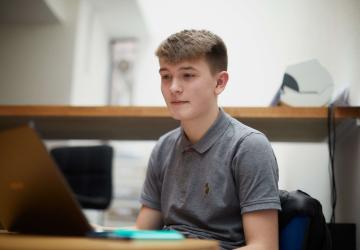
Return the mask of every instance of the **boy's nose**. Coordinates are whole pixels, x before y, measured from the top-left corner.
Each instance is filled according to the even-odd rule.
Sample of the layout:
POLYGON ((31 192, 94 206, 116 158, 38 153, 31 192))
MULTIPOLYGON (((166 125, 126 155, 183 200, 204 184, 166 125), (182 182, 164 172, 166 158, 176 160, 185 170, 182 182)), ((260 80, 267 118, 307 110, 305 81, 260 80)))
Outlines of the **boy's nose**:
POLYGON ((170 91, 173 93, 181 93, 182 91, 182 87, 179 81, 175 79, 171 82, 170 89, 170 91))

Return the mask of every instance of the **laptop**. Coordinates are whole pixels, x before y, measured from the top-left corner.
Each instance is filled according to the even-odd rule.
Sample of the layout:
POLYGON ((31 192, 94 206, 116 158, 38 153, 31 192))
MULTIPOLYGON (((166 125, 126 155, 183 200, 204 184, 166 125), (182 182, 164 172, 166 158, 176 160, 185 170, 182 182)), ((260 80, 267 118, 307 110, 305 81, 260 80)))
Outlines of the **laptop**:
POLYGON ((87 235, 93 232, 93 230, 83 213, 80 206, 67 183, 62 174, 49 154, 41 139, 33 129, 27 126, 24 126, 0 131, 0 222, 7 231, 28 234, 55 235, 78 236, 87 235))
POLYGON ((63 236, 86 236, 98 238, 104 238, 152 240, 180 240, 185 238, 181 233, 171 230, 145 230, 117 229, 102 231, 95 231, 91 226, 84 215, 79 204, 59 169, 47 150, 37 133, 31 128, 27 126, 23 126, 15 128, 0 131, 0 222, 7 231, 25 234, 56 235, 63 236))

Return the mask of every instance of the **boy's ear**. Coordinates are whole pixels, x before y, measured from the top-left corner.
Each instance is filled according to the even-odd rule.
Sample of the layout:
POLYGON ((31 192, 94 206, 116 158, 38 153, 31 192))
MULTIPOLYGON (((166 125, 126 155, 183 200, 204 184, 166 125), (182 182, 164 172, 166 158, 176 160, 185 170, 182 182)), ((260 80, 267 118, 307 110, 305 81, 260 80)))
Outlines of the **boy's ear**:
POLYGON ((229 77, 228 72, 226 71, 220 71, 222 72, 218 73, 216 86, 214 92, 215 90, 215 94, 218 95, 224 90, 227 84, 229 77))

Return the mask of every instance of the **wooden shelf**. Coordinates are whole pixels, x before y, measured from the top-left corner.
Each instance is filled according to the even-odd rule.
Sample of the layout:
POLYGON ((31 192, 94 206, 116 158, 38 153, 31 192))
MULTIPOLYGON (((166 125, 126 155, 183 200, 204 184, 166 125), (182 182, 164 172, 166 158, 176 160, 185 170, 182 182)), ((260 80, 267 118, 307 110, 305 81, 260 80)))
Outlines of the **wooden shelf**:
MULTIPOLYGON (((180 125, 177 121, 173 120, 165 107, 109 106, 86 107, 76 106, 0 106, 0 129, 8 128, 25 124, 30 124, 35 127, 43 139, 98 139, 107 140, 111 139, 118 140, 156 140, 160 135, 180 125)), ((327 136, 327 108, 306 108, 272 107, 257 108, 253 107, 224 107, 225 111, 235 118, 248 125, 265 133, 271 141, 323 141, 327 136)), ((335 118, 337 122, 347 119, 360 118, 360 107, 336 107, 335 112, 335 118)))

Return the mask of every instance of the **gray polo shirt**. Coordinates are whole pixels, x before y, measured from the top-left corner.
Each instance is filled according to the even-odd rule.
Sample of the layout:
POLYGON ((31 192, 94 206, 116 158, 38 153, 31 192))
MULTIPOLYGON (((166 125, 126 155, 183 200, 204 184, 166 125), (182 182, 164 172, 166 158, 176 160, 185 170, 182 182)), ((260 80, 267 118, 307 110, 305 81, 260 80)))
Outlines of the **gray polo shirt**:
POLYGON ((230 249, 245 245, 241 214, 249 212, 266 209, 280 209, 280 205, 278 189, 278 171, 276 159, 270 144, 263 134, 239 122, 220 109, 219 117, 197 144, 191 144, 180 127, 162 136, 154 148, 149 161, 146 178, 140 200, 143 205, 161 211, 165 228, 178 230, 188 237, 214 239, 220 241, 222 249, 230 249))

